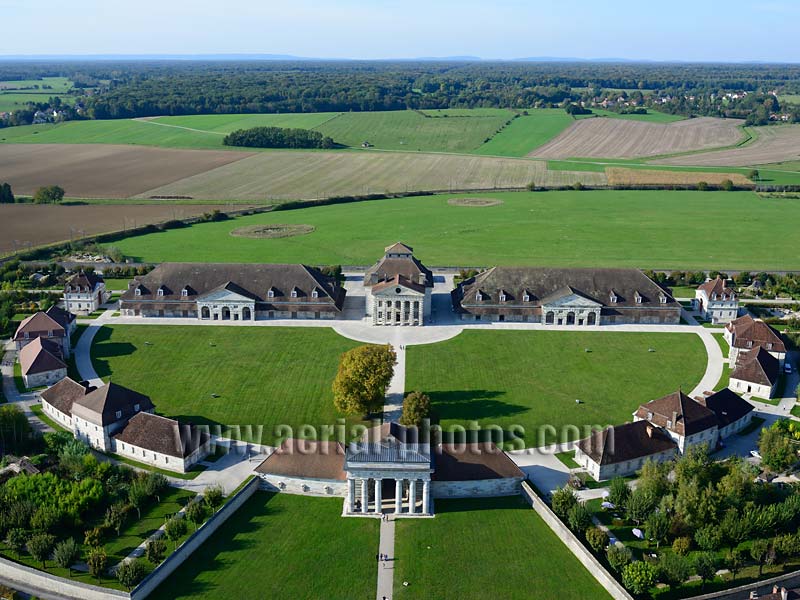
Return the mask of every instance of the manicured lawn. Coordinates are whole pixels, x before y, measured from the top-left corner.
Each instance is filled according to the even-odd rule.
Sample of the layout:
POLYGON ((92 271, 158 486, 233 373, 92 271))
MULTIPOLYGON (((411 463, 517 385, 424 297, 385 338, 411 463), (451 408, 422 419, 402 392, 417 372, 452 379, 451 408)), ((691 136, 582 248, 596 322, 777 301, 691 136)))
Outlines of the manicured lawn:
POLYGON ((800 405, 796 405, 792 407, 791 411, 790 411, 793 416, 800 418, 800 405))
POLYGON ((688 298, 695 298, 696 287, 687 286, 675 286, 671 288, 673 297, 688 298))
POLYGON ((557 459, 569 469, 579 468, 580 466, 574 459, 575 451, 567 451, 565 452, 560 452, 555 455, 557 459))
MULTIPOLYGON (((326 328, 115 325, 103 327, 97 334, 92 347, 92 363, 100 376, 151 396, 158 413, 199 424, 264 427, 262 442, 274 441, 276 434, 273 428, 284 424, 292 427, 297 436, 299 425, 334 425, 339 416, 333 407, 331 385, 337 370, 339 357, 343 352, 358 345, 326 328)), ((259 437, 256 428, 252 437, 259 437)))
MULTIPOLYGON (((723 372, 717 385, 713 390, 718 391, 728 387, 731 369, 731 367, 727 362, 723 366, 723 372)), ((727 359, 729 355, 730 347, 728 343, 724 338, 724 333, 715 333, 712 334, 718 343, 722 352, 723 358, 727 359)))
POLYGON ((32 404, 30 407, 31 412, 39 419, 54 430, 59 431, 71 432, 63 426, 55 421, 45 414, 41 405, 39 404, 32 404))
POLYGON ((603 426, 630 421, 632 413, 640 404, 682 388, 690 391, 701 379, 706 367, 706 355, 701 340, 694 334, 672 333, 568 332, 558 331, 489 331, 469 330, 448 341, 424 346, 411 346, 407 349, 406 390, 421 390, 431 396, 434 414, 445 428, 477 421, 480 426, 499 425, 506 432, 517 425, 523 428, 524 446, 541 446, 554 440, 556 434, 546 431, 545 425, 555 427, 560 442, 586 436, 586 426, 603 426))
POLYGON ((561 109, 530 109, 527 115, 523 115, 515 119, 501 131, 493 136, 490 141, 483 144, 474 152, 478 154, 517 157, 522 157, 554 138, 574 122, 573 118, 561 109))
POLYGON ((112 291, 123 291, 127 290, 130 279, 128 278, 104 278, 105 285, 107 290, 112 291))
POLYGON ((375 558, 379 542, 378 519, 341 518, 342 502, 340 498, 317 498, 258 492, 241 508, 167 580, 150 596, 153 600, 185 598, 199 599, 244 598, 324 598, 334 600, 371 599, 375 597, 377 568, 375 558))
POLYGON ((554 600, 579 600, 609 598, 608 594, 584 568, 534 511, 518 496, 513 497, 473 500, 435 500, 435 519, 399 520, 396 525, 394 590, 396 599, 416 599, 459 600, 488 598, 554 600))
POLYGON ((449 205, 447 195, 351 203, 253 215, 223 222, 202 224, 125 239, 114 243, 126 255, 146 261, 304 262, 310 264, 373 264, 387 244, 400 239, 414 247, 418 258, 430 265, 531 265, 701 269, 785 270, 800 267, 800 256, 792 252, 773 252, 770 241, 780 237, 788 247, 800 245, 800 231, 793 224, 800 219, 800 203, 773 198, 762 198, 750 192, 617 191, 556 191, 533 193, 482 193, 478 196, 502 199, 504 204, 481 208, 449 205), (268 223, 305 223, 316 227, 312 234, 282 239, 250 239, 230 236, 230 231, 245 225, 268 223), (707 241, 700 248, 686 242, 694 238, 707 241), (733 213, 749 215, 747 221, 728 218, 733 213), (749 244, 729 243, 746 235, 749 244))

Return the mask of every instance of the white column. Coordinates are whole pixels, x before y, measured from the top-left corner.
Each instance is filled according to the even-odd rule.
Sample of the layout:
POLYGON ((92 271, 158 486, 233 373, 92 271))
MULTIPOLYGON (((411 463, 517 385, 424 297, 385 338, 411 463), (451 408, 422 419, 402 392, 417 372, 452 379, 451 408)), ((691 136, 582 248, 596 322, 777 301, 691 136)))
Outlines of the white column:
POLYGON ((422 500, 423 504, 422 509, 422 513, 426 515, 430 513, 430 509, 429 505, 430 499, 430 480, 423 480, 423 491, 422 500))
POLYGON ((416 480, 412 479, 409 483, 409 513, 414 514, 416 509, 416 480))
POLYGON ((348 478, 348 513, 354 513, 355 493, 355 478, 348 478))
POLYGON ((364 513, 368 513, 368 487, 369 479, 362 479, 361 496, 361 505, 362 503, 361 512, 364 513))
POLYGON ((375 513, 382 513, 382 479, 375 479, 375 513))
POLYGON ((403 483, 403 479, 397 479, 395 488, 395 514, 400 514, 402 511, 402 503, 403 483))

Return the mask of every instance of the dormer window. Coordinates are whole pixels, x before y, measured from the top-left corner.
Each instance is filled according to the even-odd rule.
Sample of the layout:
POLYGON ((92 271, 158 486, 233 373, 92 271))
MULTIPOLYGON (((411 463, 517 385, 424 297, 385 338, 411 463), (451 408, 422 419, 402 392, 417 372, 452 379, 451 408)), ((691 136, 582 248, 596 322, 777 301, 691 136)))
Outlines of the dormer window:
POLYGON ((748 348, 752 348, 753 344, 752 340, 748 340, 747 342, 747 346, 748 348))
POLYGON ((290 296, 292 297, 290 298, 297 298, 298 296, 298 292, 296 288, 294 288, 291 292, 290 296))
POLYGON ((163 297, 164 295, 164 291, 163 287, 160 287, 157 291, 157 296, 159 297, 163 297))
POLYGON ((268 298, 274 298, 275 296, 274 288, 273 290, 272 288, 268 290, 267 295, 268 298))
POLYGON ((618 296, 612 291, 610 294, 610 303, 615 304, 616 304, 618 300, 618 296))
POLYGON ((773 344, 771 343, 767 343, 766 346, 767 349, 770 350, 773 348, 773 344))
POLYGON ((505 292, 501 291, 499 295, 499 301, 501 302, 505 302, 507 298, 505 292))
POLYGON ((116 411, 115 415, 117 419, 118 419, 122 418, 122 411, 116 411))
POLYGON ((666 425, 667 429, 671 429, 672 427, 672 420, 667 420, 666 425))
POLYGON ((319 296, 319 291, 316 289, 314 289, 311 294, 311 297, 314 298, 318 298, 319 296))
POLYGON ((475 296, 476 301, 478 301, 479 302, 483 300, 483 294, 479 291, 478 291, 475 296))
POLYGON ((717 295, 714 291, 714 293, 712 293, 711 299, 712 301, 716 301, 717 299, 717 295))
POLYGON ((188 288, 184 287, 181 291, 181 297, 188 297, 189 293, 189 292, 188 288))
POLYGON ((135 412, 139 412, 140 410, 140 403, 139 405, 138 403, 134 405, 134 410, 135 412))
POLYGON ((636 305, 637 304, 641 304, 643 299, 641 295, 637 291, 634 296, 636 305))
POLYGON ((529 302, 530 300, 530 296, 528 292, 526 291, 525 291, 522 298, 523 302, 529 302))
POLYGON ((667 303, 667 299, 666 295, 662 294, 660 296, 660 302, 661 304, 665 304, 667 303))
POLYGON ((135 296, 141 296, 141 288, 137 287, 134 292, 135 296))

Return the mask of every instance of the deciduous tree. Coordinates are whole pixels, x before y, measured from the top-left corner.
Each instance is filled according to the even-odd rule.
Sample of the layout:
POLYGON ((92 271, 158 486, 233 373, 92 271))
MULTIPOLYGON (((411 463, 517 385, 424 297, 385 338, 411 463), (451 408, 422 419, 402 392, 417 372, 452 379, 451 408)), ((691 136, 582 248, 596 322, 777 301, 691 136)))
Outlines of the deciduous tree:
POLYGON ((403 401, 402 414, 400 419, 400 423, 406 426, 413 426, 420 427, 424 420, 428 418, 430 414, 431 404, 430 397, 423 393, 415 391, 408 394, 403 401))
POLYGON ((53 558, 55 562, 60 568, 67 569, 70 577, 72 565, 80 558, 80 548, 73 538, 68 538, 57 544, 53 553, 53 558))
POLYGON ((655 570, 650 564, 643 561, 636 561, 625 566, 622 571, 622 579, 623 585, 635 595, 646 594, 655 583, 655 570))
POLYGON ((390 345, 364 345, 345 352, 342 356, 337 374, 333 384, 334 404, 338 411, 347 414, 366 414, 378 410, 383 406, 385 391, 393 375, 397 355, 390 345))
POLYGON ((52 553, 55 545, 55 536, 45 533, 36 534, 29 538, 26 544, 28 551, 34 559, 41 563, 43 569, 46 569, 46 561, 52 553))
POLYGON ((105 572, 107 566, 108 560, 107 554, 104 548, 98 547, 91 549, 87 557, 87 565, 91 575, 95 577, 99 583, 101 577, 105 572))
POLYGON ((161 537, 149 540, 146 545, 146 556, 148 561, 155 566, 161 563, 166 553, 166 544, 161 537))
POLYGON ((136 559, 125 560, 117 567, 117 577, 120 583, 129 591, 139 583, 146 573, 144 565, 140 560, 136 559))

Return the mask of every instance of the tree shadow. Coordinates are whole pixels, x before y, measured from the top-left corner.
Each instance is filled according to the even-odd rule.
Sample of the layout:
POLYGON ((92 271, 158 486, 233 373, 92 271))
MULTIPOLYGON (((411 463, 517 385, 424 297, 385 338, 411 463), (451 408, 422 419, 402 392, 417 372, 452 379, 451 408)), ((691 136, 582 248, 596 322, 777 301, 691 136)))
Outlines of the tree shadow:
POLYGON ((504 396, 506 392, 502 391, 480 390, 458 390, 456 391, 441 391, 428 393, 436 416, 441 420, 479 420, 514 416, 528 411, 529 407, 505 402, 494 399, 504 396))

